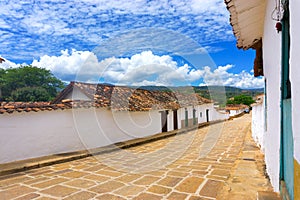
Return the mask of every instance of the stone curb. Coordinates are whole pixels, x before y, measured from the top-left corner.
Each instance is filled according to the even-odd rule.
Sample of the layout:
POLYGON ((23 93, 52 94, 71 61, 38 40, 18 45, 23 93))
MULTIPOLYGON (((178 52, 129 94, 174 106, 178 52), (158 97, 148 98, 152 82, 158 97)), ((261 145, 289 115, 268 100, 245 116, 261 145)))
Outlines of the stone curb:
POLYGON ((3 176, 32 169, 34 169, 51 165, 72 161, 91 156, 96 155, 107 153, 119 150, 137 146, 148 143, 174 136, 178 134, 182 134, 204 127, 214 124, 221 123, 228 120, 217 120, 219 121, 201 123, 196 126, 186 128, 157 134, 150 136, 117 143, 102 147, 96 148, 95 149, 78 151, 74 152, 64 153, 41 157, 12 162, 8 163, 0 164, 0 180, 2 175, 3 176))

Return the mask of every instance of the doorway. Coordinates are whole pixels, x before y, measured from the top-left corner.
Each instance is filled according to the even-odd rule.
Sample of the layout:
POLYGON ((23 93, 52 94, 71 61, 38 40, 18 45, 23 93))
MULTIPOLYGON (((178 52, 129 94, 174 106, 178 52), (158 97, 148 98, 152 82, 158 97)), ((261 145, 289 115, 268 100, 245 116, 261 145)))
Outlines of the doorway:
POLYGON ((167 124, 168 124, 167 121, 167 117, 168 111, 160 111, 161 115, 161 122, 162 132, 167 132, 168 131, 167 124))
POLYGON ((206 122, 209 122, 209 109, 206 109, 206 122))
POLYGON ((291 83, 289 79, 290 68, 289 64, 290 52, 290 31, 288 1, 286 1, 284 6, 285 10, 284 16, 282 20, 282 58, 281 91, 281 148, 281 153, 280 178, 281 180, 280 185, 280 189, 284 197, 287 192, 290 199, 294 199, 294 168, 293 157, 294 145, 292 129, 292 114, 291 101, 291 83))
POLYGON ((177 110, 173 110, 173 120, 174 130, 177 130, 178 128, 178 117, 177 110))

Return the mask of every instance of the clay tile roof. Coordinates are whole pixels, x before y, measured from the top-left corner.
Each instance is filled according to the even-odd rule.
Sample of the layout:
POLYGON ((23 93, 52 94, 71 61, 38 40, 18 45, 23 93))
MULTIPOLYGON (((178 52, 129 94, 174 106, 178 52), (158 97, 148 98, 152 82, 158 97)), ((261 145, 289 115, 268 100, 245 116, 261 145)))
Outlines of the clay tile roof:
POLYGON ((227 105, 225 109, 228 110, 237 110, 249 108, 249 106, 241 104, 231 104, 227 105))
POLYGON ((53 108, 57 108, 64 109, 65 105, 63 107, 59 107, 59 106, 54 104, 50 104, 50 102, 0 102, 0 114, 6 113, 21 112, 28 112, 33 111, 35 112, 47 110, 53 110, 53 108))
POLYGON ((151 91, 143 89, 121 86, 117 86, 105 84, 95 84, 76 82, 71 82, 52 103, 58 104, 59 103, 71 103, 73 107, 86 107, 90 106, 97 107, 105 107, 113 110, 122 111, 148 111, 152 109, 177 109, 183 107, 202 104, 207 103, 211 103, 212 101, 204 98, 196 94, 184 94, 179 92, 151 91), (78 100, 73 100, 66 98, 74 88, 78 89, 89 98, 93 104, 89 104, 85 102, 78 100))
POLYGON ((138 89, 129 87, 108 85, 106 84, 93 84, 76 82, 72 82, 51 102, 35 102, 31 103, 17 102, 0 102, 0 114, 18 112, 31 112, 61 110, 75 108, 88 108, 93 107, 98 108, 102 107, 116 111, 148 111, 154 109, 171 109, 175 110, 184 107, 208 103, 212 103, 212 101, 204 98, 196 94, 186 94, 175 91, 171 92, 159 91, 150 91, 143 89, 138 89), (66 97, 71 94, 74 88, 78 89, 90 99, 90 100, 71 99, 66 97))

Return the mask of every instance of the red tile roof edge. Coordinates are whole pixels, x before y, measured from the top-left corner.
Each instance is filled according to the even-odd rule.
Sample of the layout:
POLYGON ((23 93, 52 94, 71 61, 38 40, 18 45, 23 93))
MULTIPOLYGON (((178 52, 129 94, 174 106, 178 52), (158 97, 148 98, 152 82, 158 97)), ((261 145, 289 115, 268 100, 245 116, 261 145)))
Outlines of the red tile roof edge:
POLYGON ((98 108, 102 107, 116 111, 148 111, 153 109, 162 110, 176 110, 183 107, 199 105, 208 103, 212 103, 212 101, 194 93, 192 94, 186 94, 175 92, 170 92, 152 91, 141 89, 135 89, 124 86, 116 86, 101 84, 95 84, 75 82, 72 82, 51 102, 0 102, 0 114, 19 112, 28 112, 33 111, 35 112, 49 110, 47 111, 77 108, 89 108, 93 107, 98 108), (66 99, 67 95, 72 91, 75 86, 78 89, 92 100, 78 100, 66 99))
POLYGON ((249 106, 241 104, 230 104, 226 106, 225 110, 236 110, 249 108, 249 106))
POLYGON ((8 113, 21 112, 29 112, 48 111, 56 110, 61 109, 59 110, 67 109, 71 108, 71 107, 65 104, 50 104, 50 102, 0 102, 0 114, 8 113))

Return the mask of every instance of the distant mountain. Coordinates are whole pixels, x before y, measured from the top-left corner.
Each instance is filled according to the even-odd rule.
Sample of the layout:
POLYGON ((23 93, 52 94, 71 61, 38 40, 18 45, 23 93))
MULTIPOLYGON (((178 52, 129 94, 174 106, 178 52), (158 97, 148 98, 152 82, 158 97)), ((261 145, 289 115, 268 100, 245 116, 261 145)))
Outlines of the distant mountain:
POLYGON ((157 86, 142 86, 138 87, 132 87, 146 90, 151 91, 189 91, 199 93, 206 93, 215 92, 222 93, 226 92, 226 94, 230 96, 234 95, 234 96, 242 94, 253 96, 257 95, 255 94, 260 94, 264 92, 264 90, 263 88, 253 89, 243 89, 235 87, 227 86, 183 86, 175 87, 157 86))
POLYGON ((158 86, 138 86, 140 87, 136 86, 137 87, 132 86, 130 87, 135 88, 151 91, 160 91, 169 92, 173 90, 171 89, 175 87, 158 86))
POLYGON ((236 96, 242 94, 248 95, 253 97, 264 92, 264 88, 252 89, 243 89, 235 87, 227 86, 193 86, 194 89, 196 93, 210 92, 211 93, 223 93, 225 92, 227 97, 232 98, 230 97, 236 96))
POLYGON ((195 92, 204 97, 207 98, 214 100, 217 103, 222 106, 225 106, 227 100, 231 98, 242 94, 245 95, 253 97, 253 98, 259 94, 265 93, 263 88, 255 89, 244 89, 228 86, 194 86, 194 88, 195 92))
POLYGON ((162 91, 167 92, 174 91, 178 91, 186 93, 197 93, 201 96, 210 99, 214 100, 215 102, 216 103, 224 106, 226 104, 227 100, 235 96, 241 95, 242 94, 247 95, 253 97, 258 96, 256 95, 261 94, 265 91, 264 90, 263 88, 253 89, 243 89, 235 87, 227 86, 182 86, 176 87, 156 86, 143 86, 139 87, 133 87, 143 89, 150 91, 162 91))

